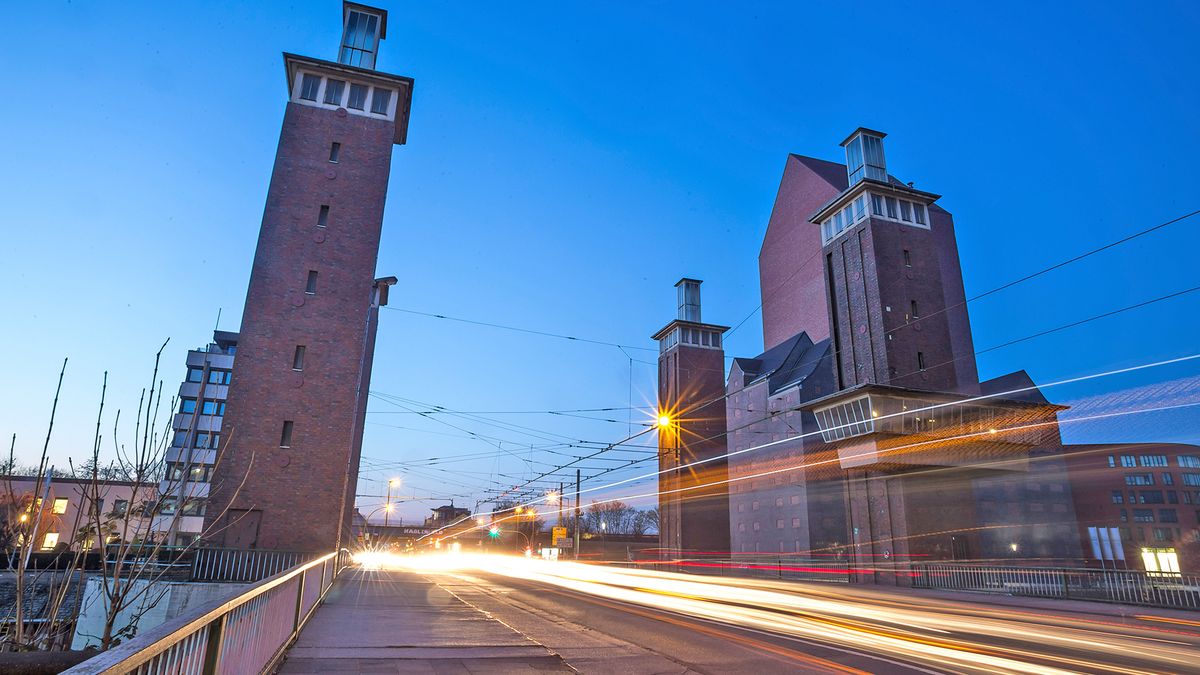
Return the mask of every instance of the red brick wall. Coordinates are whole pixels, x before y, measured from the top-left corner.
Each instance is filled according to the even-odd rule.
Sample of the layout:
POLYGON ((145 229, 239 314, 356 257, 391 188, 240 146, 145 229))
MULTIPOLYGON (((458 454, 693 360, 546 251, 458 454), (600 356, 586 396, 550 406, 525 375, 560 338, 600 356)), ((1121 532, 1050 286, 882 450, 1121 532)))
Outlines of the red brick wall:
MULTIPOLYGON (((215 472, 207 522, 223 525, 222 512, 226 506, 263 512, 255 544, 259 548, 286 550, 329 550, 337 544, 339 524, 353 507, 361 429, 356 423, 356 395, 366 346, 372 345, 367 326, 393 142, 391 121, 289 103, 286 110, 247 295, 236 362, 223 428, 228 446, 215 472), (292 371, 293 349, 302 343, 307 349, 303 372, 292 371), (295 421, 291 447, 279 447, 283 420, 295 421), (308 270, 319 272, 316 295, 304 294, 308 270), (316 227, 321 204, 330 205, 328 228, 316 227), (341 142, 339 163, 328 162, 331 143, 341 142)), ((219 531, 209 538, 224 544, 227 532, 219 531)), ((365 390, 358 405, 365 406, 365 390)))
POLYGON ((804 330, 815 343, 830 336, 819 226, 808 222, 808 217, 824 204, 838 194, 845 185, 845 170, 842 165, 789 155, 759 256, 760 282, 764 339, 764 352, 804 330), (821 174, 816 171, 809 164, 825 169, 821 174), (840 174, 841 183, 831 183, 840 174))

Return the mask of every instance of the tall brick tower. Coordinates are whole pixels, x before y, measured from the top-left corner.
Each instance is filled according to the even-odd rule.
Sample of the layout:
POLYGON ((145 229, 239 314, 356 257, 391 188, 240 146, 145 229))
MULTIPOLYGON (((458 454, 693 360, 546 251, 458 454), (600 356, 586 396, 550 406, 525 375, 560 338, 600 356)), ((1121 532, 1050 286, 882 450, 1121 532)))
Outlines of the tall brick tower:
POLYGON ((872 383, 950 392, 977 393, 978 383, 970 342, 970 329, 961 292, 951 295, 961 284, 952 221, 947 213, 933 206, 939 195, 917 190, 890 177, 886 169, 882 133, 859 127, 842 144, 846 150, 848 187, 809 218, 820 227, 836 383, 841 390, 872 383), (948 268, 950 279, 942 279, 948 268))
POLYGON ((405 144, 413 80, 375 70, 379 41, 386 36, 387 12, 347 1, 343 7, 343 30, 337 63, 287 53, 283 54, 289 94, 244 309, 237 359, 222 427, 226 446, 216 468, 206 515, 206 539, 228 547, 307 551, 329 550, 346 542, 357 480, 362 431, 378 315, 394 278, 376 279, 375 272, 393 144, 405 144))
POLYGON ((659 482, 660 546, 672 554, 684 551, 729 551, 729 500, 727 484, 726 429, 723 334, 729 327, 702 323, 700 305, 700 281, 684 278, 677 283, 678 317, 652 336, 660 342, 658 401, 661 422, 659 429, 659 482), (719 458, 691 467, 695 462, 719 458))

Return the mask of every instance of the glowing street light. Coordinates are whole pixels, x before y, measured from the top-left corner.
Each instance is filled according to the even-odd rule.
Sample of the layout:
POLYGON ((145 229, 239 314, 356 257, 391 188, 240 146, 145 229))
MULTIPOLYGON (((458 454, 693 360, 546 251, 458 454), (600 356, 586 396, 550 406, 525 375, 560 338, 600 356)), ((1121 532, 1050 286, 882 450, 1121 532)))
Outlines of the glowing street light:
POLYGON ((657 419, 657 426, 660 428, 666 428, 671 426, 672 421, 669 415, 665 414, 660 414, 657 419))
POLYGON ((557 492, 552 491, 548 492, 547 491, 546 500, 548 504, 556 504, 559 500, 559 496, 557 492))

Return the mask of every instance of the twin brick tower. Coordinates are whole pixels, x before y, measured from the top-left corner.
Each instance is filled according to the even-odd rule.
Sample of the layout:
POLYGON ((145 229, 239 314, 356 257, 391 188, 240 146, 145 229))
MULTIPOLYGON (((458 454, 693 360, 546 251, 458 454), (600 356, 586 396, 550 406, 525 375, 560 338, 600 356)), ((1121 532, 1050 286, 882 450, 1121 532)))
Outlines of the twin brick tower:
MULTIPOLYGON (((1027 472, 1030 455, 1060 452, 1055 411, 1036 391, 1013 399, 999 395, 1031 383, 1022 371, 981 383, 977 377, 952 219, 932 195, 895 179, 885 169, 882 133, 860 128, 844 141, 846 165, 791 154, 759 257, 765 351, 755 358, 735 358, 727 369, 722 340, 726 327, 702 322, 699 280, 678 282, 678 317, 653 336, 660 343, 659 404, 672 421, 659 434, 661 542, 666 551, 813 553, 848 560, 864 570, 909 557, 995 557, 998 546, 1069 558, 1070 529, 1046 527, 1042 514, 996 511, 1021 502, 1001 497, 1014 474, 1027 472), (1040 433, 1003 433, 1013 420, 1042 421, 1040 433)), ((396 279, 375 277, 392 148, 406 141, 413 80, 375 70, 379 42, 386 36, 387 12, 347 1, 343 7, 343 31, 337 62, 283 54, 289 95, 248 289, 223 428, 227 449, 215 469, 204 526, 211 543, 228 547, 315 551, 348 545, 379 309, 396 279)), ((1044 482, 1065 482, 1049 464, 1044 482)))
POLYGON ((306 551, 327 550, 348 543, 379 307, 387 302, 388 288, 396 279, 375 277, 393 145, 406 142, 413 80, 375 70, 379 41, 386 37, 387 12, 347 1, 343 8, 343 32, 336 62, 285 53, 283 57, 289 94, 246 299, 237 356, 223 426, 227 447, 215 470, 204 528, 214 544, 231 547, 306 551))

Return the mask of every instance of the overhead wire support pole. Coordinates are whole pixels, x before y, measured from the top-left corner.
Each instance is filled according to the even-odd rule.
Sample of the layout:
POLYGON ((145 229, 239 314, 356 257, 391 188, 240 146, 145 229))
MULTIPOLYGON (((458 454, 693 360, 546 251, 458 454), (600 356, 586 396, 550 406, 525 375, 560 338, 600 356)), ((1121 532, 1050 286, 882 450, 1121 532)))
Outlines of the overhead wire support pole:
POLYGON ((578 559, 579 555, 580 541, 580 510, 581 504, 580 500, 581 488, 581 472, 578 468, 576 471, 576 488, 575 503, 574 526, 574 558, 578 559))

